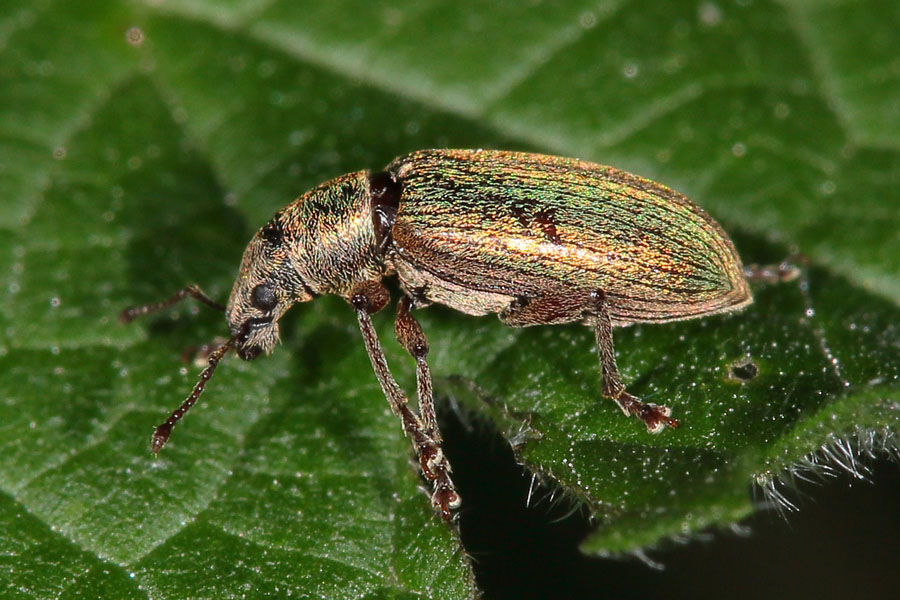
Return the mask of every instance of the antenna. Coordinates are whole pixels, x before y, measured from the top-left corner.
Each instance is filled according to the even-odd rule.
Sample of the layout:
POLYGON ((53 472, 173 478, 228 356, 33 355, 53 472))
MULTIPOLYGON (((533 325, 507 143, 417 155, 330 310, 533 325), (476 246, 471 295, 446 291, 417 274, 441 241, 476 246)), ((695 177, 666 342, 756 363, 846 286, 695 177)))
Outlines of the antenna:
POLYGON ((124 324, 128 323, 138 317, 163 310, 183 300, 189 296, 194 298, 212 308, 220 312, 225 312, 226 307, 209 298, 197 285, 189 285, 175 293, 173 296, 161 302, 151 303, 128 308, 122 311, 119 317, 119 321, 124 324))
POLYGON ((233 347, 233 339, 229 339, 215 350, 209 357, 207 366, 201 374, 199 380, 186 400, 171 414, 167 420, 156 428, 151 441, 151 451, 157 455, 167 441, 175 424, 180 420, 195 403, 205 388, 206 384, 211 378, 220 361, 233 347))
MULTIPOLYGON (((188 397, 169 417, 165 422, 157 427, 152 437, 151 448, 153 453, 157 454, 167 441, 174 426, 197 401, 222 358, 233 348, 234 340, 230 339, 214 350, 208 359, 208 366, 203 370, 197 383, 188 397)), ((191 297, 220 312, 225 312, 226 307, 209 298, 197 285, 188 285, 164 301, 141 305, 125 309, 120 313, 119 320, 123 324, 128 323, 138 317, 163 310, 187 298, 191 297)))

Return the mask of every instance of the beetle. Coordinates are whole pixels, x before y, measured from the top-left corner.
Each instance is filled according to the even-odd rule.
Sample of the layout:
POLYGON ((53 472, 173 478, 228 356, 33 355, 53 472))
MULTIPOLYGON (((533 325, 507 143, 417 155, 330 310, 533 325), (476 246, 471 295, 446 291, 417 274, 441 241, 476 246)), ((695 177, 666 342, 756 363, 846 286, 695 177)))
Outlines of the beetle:
MULTIPOLYGON (((497 314, 503 323, 515 327, 580 322, 594 328, 602 379, 602 395, 615 401, 624 414, 638 417, 651 433, 679 425, 668 407, 644 402, 627 392, 617 369, 611 328, 636 323, 676 321, 736 310, 753 302, 744 269, 730 238, 708 214, 684 196, 660 184, 614 168, 574 159, 508 150, 421 150, 395 159, 382 172, 356 171, 321 184, 279 211, 253 237, 246 249, 227 306, 219 305, 192 284, 165 301, 126 309, 120 319, 125 322, 191 297, 225 313, 231 337, 209 356, 209 363, 189 396, 152 435, 152 451, 158 454, 176 424, 195 403, 220 360, 232 349, 245 361, 271 351, 278 340, 279 320, 292 305, 332 293, 345 298, 355 311, 368 355, 385 397, 412 442, 424 477, 433 484, 432 503, 448 521, 461 503, 451 478, 434 409, 427 340, 412 310, 435 302, 470 315, 497 314), (394 334, 416 363, 418 413, 409 407, 407 396, 392 376, 370 317, 391 301, 383 279, 396 275, 403 293, 397 304, 394 334)), ((771 269, 748 270, 773 278, 771 269)), ((779 279, 791 278, 782 270, 779 279)))

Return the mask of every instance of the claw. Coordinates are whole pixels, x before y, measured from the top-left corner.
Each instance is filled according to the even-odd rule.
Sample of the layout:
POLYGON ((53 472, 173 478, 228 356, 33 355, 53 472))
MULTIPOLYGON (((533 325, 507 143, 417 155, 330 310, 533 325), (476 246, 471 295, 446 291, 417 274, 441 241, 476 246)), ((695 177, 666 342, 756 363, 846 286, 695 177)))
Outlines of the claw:
POLYGON ((654 434, 662 431, 667 425, 674 428, 679 426, 678 421, 670 417, 672 411, 669 407, 652 404, 643 404, 640 408, 639 418, 643 420, 649 432, 654 434))
POLYGON ((679 424, 677 420, 671 418, 672 411, 669 407, 643 402, 639 399, 623 391, 617 400, 623 411, 628 415, 632 415, 641 419, 645 424, 649 433, 660 433, 667 425, 673 428, 677 428, 679 424))
POLYGON ((461 499, 454 489, 442 486, 433 493, 432 502, 434 506, 440 509, 441 515, 447 522, 453 519, 453 510, 457 509, 461 504, 461 499))

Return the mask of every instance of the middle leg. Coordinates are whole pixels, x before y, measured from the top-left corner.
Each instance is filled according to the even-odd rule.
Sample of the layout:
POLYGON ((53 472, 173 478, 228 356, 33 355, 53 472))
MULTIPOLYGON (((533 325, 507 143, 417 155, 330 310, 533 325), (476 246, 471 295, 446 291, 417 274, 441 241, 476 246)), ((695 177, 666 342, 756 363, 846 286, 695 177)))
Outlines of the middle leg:
POLYGON ((412 299, 408 296, 404 296, 398 303, 398 309, 395 322, 395 334, 397 339, 407 352, 416 360, 417 394, 420 415, 423 421, 426 433, 438 442, 442 440, 437 423, 433 397, 433 388, 431 375, 426 359, 429 348, 426 337, 419 323, 411 313, 412 299))

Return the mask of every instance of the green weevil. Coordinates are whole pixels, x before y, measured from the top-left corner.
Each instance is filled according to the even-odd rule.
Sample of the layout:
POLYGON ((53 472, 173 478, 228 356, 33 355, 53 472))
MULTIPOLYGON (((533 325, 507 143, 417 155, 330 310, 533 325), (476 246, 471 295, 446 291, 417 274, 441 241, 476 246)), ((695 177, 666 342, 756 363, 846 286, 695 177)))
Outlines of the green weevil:
POLYGON ((227 307, 215 303, 196 286, 188 286, 166 301, 127 309, 122 314, 123 322, 169 306, 189 295, 225 313, 231 336, 209 356, 209 363, 189 397, 152 435, 152 450, 156 454, 167 441, 172 429, 199 397, 219 361, 232 349, 245 361, 271 351, 278 340, 278 321, 292 305, 327 293, 342 296, 355 309, 365 346, 384 394, 412 442, 424 475, 433 485, 432 504, 449 520, 460 503, 444 453, 434 407, 426 337, 411 311, 435 302, 470 315, 498 314, 501 321, 513 327, 581 322, 594 328, 601 372, 603 396, 613 399, 625 414, 639 417, 651 432, 678 425, 669 408, 645 402, 627 392, 617 370, 611 328, 635 323, 676 321, 740 309, 753 302, 743 267, 730 238, 708 214, 682 195, 658 183, 612 168, 579 160, 538 154, 487 150, 421 150, 393 160, 382 172, 357 171, 321 184, 281 210, 255 234, 246 249, 227 307), (408 398, 392 376, 370 317, 385 307, 391 297, 381 280, 395 274, 404 293, 398 304, 394 330, 400 343, 416 362, 418 413, 408 406, 408 398))

